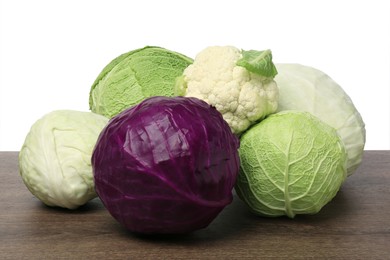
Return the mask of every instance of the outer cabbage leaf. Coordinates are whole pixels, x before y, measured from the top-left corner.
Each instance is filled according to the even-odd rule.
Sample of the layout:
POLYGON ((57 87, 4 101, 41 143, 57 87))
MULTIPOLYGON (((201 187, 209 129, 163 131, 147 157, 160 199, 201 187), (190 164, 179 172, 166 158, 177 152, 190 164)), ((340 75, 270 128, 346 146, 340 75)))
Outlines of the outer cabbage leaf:
POLYGON ((277 71, 275 66, 272 60, 272 54, 271 50, 257 51, 259 50, 247 50, 249 51, 241 50, 242 58, 238 60, 236 64, 240 66, 244 67, 249 71, 264 77, 273 78, 277 75, 277 71))

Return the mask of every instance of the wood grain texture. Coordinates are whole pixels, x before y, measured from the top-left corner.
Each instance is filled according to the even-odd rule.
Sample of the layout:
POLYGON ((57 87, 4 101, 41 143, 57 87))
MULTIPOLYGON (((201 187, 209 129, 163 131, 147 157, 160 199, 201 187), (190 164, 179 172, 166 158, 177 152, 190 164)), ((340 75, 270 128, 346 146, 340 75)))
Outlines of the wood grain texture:
POLYGON ((21 180, 18 170, 17 152, 0 152, 0 259, 160 259, 209 259, 218 258, 223 259, 312 258, 321 259, 325 258, 340 259, 390 259, 390 151, 366 151, 361 165, 356 173, 348 178, 335 198, 316 215, 298 216, 294 219, 281 218, 265 218, 254 216, 235 195, 233 203, 224 210, 211 225, 204 229, 187 235, 144 237, 127 232, 112 218, 102 205, 99 199, 95 199, 76 211, 72 211, 46 207, 29 192, 21 180))

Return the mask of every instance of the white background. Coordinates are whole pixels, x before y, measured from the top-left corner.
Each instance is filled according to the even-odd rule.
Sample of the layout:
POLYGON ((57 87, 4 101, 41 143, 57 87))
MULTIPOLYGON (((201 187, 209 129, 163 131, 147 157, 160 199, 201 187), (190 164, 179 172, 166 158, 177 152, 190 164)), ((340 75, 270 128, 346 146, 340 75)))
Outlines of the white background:
POLYGON ((45 114, 57 109, 68 109, 88 111, 88 100, 90 87, 102 68, 115 57, 125 52, 148 45, 161 46, 193 57, 204 48, 210 45, 234 45, 239 48, 260 50, 269 48, 273 51, 274 62, 293 62, 316 67, 329 75, 344 88, 361 114, 366 124, 367 136, 366 149, 390 149, 390 8, 387 0, 352 1, 340 0, 315 1, 311 0, 277 1, 242 0, 238 1, 199 0, 195 1, 153 1, 149 0, 135 1, 70 0, 66 1, 40 0, 29 1, 13 0, 1 1, 0 55, 0 151, 19 150, 32 124, 45 114))

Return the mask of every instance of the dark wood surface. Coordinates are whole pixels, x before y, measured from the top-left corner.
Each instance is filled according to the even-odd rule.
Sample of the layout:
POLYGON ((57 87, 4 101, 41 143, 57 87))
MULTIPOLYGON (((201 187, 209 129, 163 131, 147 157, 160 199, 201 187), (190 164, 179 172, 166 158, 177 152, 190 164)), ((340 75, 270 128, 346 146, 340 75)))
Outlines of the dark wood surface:
POLYGON ((138 236, 124 230, 109 214, 98 199, 94 199, 78 210, 72 211, 46 207, 31 194, 24 185, 19 175, 18 169, 17 152, 0 152, 0 259, 121 259, 208 259, 212 258, 227 259, 249 258, 253 259, 282 258, 381 259, 390 259, 390 151, 366 151, 361 165, 356 173, 348 178, 335 198, 316 215, 298 216, 294 219, 281 218, 265 218, 254 216, 238 198, 234 196, 234 201, 206 228, 187 235, 165 236, 138 236))

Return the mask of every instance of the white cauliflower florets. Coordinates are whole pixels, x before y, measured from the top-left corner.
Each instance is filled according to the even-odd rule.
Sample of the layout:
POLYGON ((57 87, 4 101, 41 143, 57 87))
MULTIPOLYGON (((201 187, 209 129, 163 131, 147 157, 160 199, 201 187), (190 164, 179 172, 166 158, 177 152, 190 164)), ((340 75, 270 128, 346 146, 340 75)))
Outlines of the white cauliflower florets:
POLYGON ((238 49, 232 46, 213 46, 205 49, 196 56, 194 63, 188 66, 183 73, 184 79, 185 96, 196 97, 205 101, 216 108, 222 115, 229 125, 233 133, 239 134, 246 130, 252 124, 277 110, 278 96, 278 88, 272 77, 266 77, 250 72, 246 68, 236 65, 237 61, 242 58, 242 52, 238 49))

